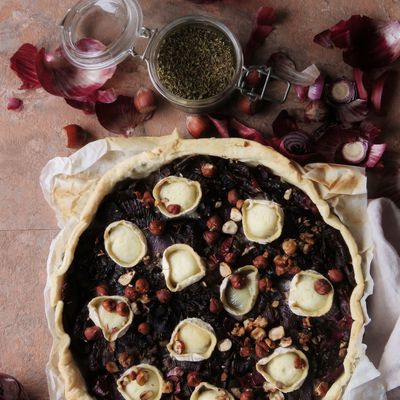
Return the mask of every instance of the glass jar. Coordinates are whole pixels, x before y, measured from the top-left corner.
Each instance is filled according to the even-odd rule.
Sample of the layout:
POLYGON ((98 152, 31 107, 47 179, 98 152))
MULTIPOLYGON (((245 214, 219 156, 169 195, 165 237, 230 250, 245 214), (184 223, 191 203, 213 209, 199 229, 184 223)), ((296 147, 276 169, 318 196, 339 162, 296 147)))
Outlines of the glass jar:
MULTIPOLYGON (((269 68, 255 66, 247 68, 243 66, 243 54, 241 46, 237 38, 227 26, 213 18, 202 16, 186 16, 175 20, 171 23, 159 29, 148 29, 143 26, 143 16, 141 8, 137 0, 82 0, 67 12, 61 24, 61 42, 66 58, 74 65, 83 69, 96 70, 116 65, 129 56, 139 57, 147 63, 150 78, 156 90, 166 99, 175 106, 187 112, 194 113, 204 113, 209 112, 217 108, 227 101, 235 89, 248 96, 253 100, 275 100, 268 98, 267 87, 269 82, 273 79, 280 79, 273 75, 269 68), (211 97, 198 100, 191 100, 176 96, 162 84, 157 73, 158 55, 164 39, 178 29, 191 24, 198 24, 221 32, 231 44, 235 63, 231 79, 223 91, 211 97), (89 37, 99 40, 107 47, 102 51, 87 53, 81 51, 77 45, 80 39, 89 37), (245 78, 255 68, 265 78, 263 87, 258 90, 246 86, 245 78), (138 54, 135 48, 140 38, 146 38, 148 42, 142 54, 138 54)), ((286 81, 286 89, 280 102, 285 101, 291 85, 286 81)))

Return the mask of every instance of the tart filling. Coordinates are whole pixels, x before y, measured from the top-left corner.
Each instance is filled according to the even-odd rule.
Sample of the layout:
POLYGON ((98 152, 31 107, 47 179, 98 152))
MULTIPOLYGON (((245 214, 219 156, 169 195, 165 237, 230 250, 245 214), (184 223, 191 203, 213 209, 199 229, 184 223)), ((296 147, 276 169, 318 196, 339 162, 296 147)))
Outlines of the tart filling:
POLYGON ((133 320, 133 312, 126 298, 121 296, 99 296, 94 298, 88 303, 89 317, 94 323, 97 326, 101 329, 105 339, 111 342, 124 335, 127 331, 133 320))
POLYGON ((269 356, 258 361, 256 365, 257 371, 263 376, 265 380, 284 393, 288 393, 296 390, 300 388, 307 376, 309 367, 308 360, 303 352, 294 348, 278 348, 269 356))
POLYGON ((117 381, 117 389, 126 400, 158 400, 162 397, 163 379, 161 373, 156 367, 148 364, 140 364, 127 369, 125 372, 117 381))
POLYGON ((250 265, 239 268, 235 271, 235 275, 226 276, 221 284, 220 289, 220 299, 226 311, 236 317, 240 317, 250 312, 256 302, 259 290, 258 287, 258 271, 256 267, 250 265), (240 284, 235 284, 235 277, 239 283, 240 284))
POLYGON ((185 244, 174 244, 166 249, 163 254, 162 267, 168 289, 174 292, 182 290, 188 286, 197 282, 205 276, 206 272, 204 264, 198 254, 189 246, 185 244))
POLYGON ((250 240, 262 244, 269 243, 277 239, 281 234, 284 221, 284 214, 280 205, 272 201, 267 200, 247 199, 243 202, 242 212, 243 228, 245 236, 250 240))
POLYGON ((334 289, 330 281, 318 272, 311 270, 306 270, 298 273, 294 276, 290 284, 289 305, 291 311, 297 315, 304 316, 317 317, 326 314, 331 309, 334 295, 334 289))
POLYGON ((153 190, 153 196, 156 200, 156 204, 161 213, 170 218, 175 218, 193 211, 196 209, 202 197, 202 190, 199 182, 176 176, 168 176, 157 183, 153 190))
POLYGON ((211 325, 198 318, 189 318, 180 322, 174 330, 171 336, 170 342, 168 343, 167 348, 171 356, 172 357, 179 361, 190 361, 195 362, 204 360, 209 358, 213 352, 217 342, 215 331, 211 325))
POLYGON ((217 387, 206 382, 201 382, 196 388, 191 395, 190 400, 234 400, 234 398, 227 390, 217 387))
POLYGON ((147 245, 145 236, 137 226, 131 222, 124 220, 119 220, 108 225, 104 233, 104 243, 107 253, 114 262, 123 267, 128 268, 132 267, 138 264, 145 255, 147 251, 147 245))

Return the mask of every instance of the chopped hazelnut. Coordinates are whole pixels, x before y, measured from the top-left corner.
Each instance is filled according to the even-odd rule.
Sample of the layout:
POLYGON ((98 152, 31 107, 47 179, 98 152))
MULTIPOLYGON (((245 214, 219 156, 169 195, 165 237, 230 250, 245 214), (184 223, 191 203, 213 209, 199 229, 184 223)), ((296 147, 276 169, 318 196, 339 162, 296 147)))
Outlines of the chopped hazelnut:
POLYGON ((221 218, 217 215, 213 215, 207 220, 206 224, 209 231, 220 231, 222 228, 223 222, 221 218))
POLYGON ((267 356, 270 350, 269 349, 268 345, 264 342, 260 341, 261 342, 257 342, 255 346, 255 353, 258 358, 262 358, 267 356))
POLYGON ((273 308, 275 308, 279 307, 279 303, 280 304, 279 300, 274 300, 271 304, 273 308))
POLYGON ((151 390, 147 390, 147 391, 142 392, 139 397, 140 399, 141 400, 149 400, 153 398, 154 394, 155 393, 151 390))
POLYGON ((147 191, 143 193, 142 199, 141 199, 143 203, 146 208, 149 208, 153 206, 155 202, 154 198, 153 198, 151 193, 148 191, 147 191))
POLYGON ((240 326, 237 322, 231 332, 232 335, 235 336, 240 337, 244 335, 245 334, 245 330, 243 326, 240 326))
POLYGON ((143 294, 148 292, 149 290, 149 285, 148 281, 144 278, 139 278, 135 283, 135 288, 138 293, 143 294))
POLYGON ((342 281, 344 277, 342 271, 336 268, 335 268, 328 270, 328 276, 331 281, 335 283, 341 282, 342 281))
POLYGON ((109 292, 108 293, 108 288, 106 284, 102 284, 97 286, 96 287, 96 292, 97 296, 107 296, 109 292))
POLYGON ((266 268, 268 265, 267 257, 266 259, 263 255, 259 255, 253 259, 252 263, 256 268, 261 269, 266 268))
POLYGON ((84 331, 84 335, 86 339, 86 340, 91 341, 95 340, 99 338, 101 334, 101 329, 97 326, 93 325, 95 326, 87 327, 84 331))
POLYGON ((283 338, 285 334, 284 327, 282 326, 277 326, 279 327, 272 328, 268 333, 268 337, 272 340, 274 341, 279 340, 283 338))
POLYGON ((240 348, 240 356, 244 358, 248 357, 252 354, 252 350, 251 347, 247 346, 245 346, 240 348))
POLYGON ((210 312, 216 314, 220 312, 222 307, 220 301, 216 298, 210 298, 209 309, 210 312))
POLYGON ((284 394, 281 391, 277 390, 268 394, 268 400, 284 400, 285 398, 284 394))
POLYGON ((231 220, 229 220, 223 224, 222 228, 222 232, 226 234, 233 235, 237 233, 238 228, 237 224, 233 221, 231 220))
POLYGON ((173 392, 174 390, 174 386, 173 382, 169 381, 164 381, 163 384, 162 389, 162 393, 167 394, 169 394, 173 392))
POLYGON ((246 278, 245 276, 240 274, 235 273, 230 276, 230 282, 233 288, 238 289, 242 289, 246 282, 246 278))
POLYGON ((111 299, 106 299, 108 300, 104 300, 102 303, 103 308, 107 311, 110 312, 114 311, 116 307, 116 303, 115 301, 111 299))
POLYGON ((294 365, 295 369, 303 369, 305 367, 305 363, 303 359, 301 357, 297 356, 294 360, 294 365))
POLYGON ((265 328, 268 325, 268 321, 266 317, 262 316, 258 316, 254 321, 254 326, 257 327, 265 328))
POLYGON ((296 253, 297 249, 297 245, 295 240, 293 239, 285 239, 282 244, 282 248, 286 255, 291 256, 292 256, 296 253))
POLYGON ((158 220, 155 219, 155 220, 150 221, 149 226, 149 231, 152 235, 157 236, 159 236, 163 234, 165 229, 165 225, 166 225, 164 221, 158 220))
POLYGON ((128 368, 133 365, 134 361, 134 357, 126 352, 123 352, 119 354, 118 359, 119 364, 124 368, 128 368))
POLYGON ((201 380, 201 376, 200 376, 199 372, 195 371, 189 371, 187 375, 187 382, 189 386, 194 387, 195 387, 200 384, 201 380))
POLYGON ((250 389, 246 389, 246 390, 242 392, 240 396, 240 400, 252 400, 253 398, 253 393, 250 389))
POLYGON ((129 315, 129 309, 126 303, 124 302, 119 302, 116 306, 116 312, 120 315, 125 317, 129 315))
POLYGON ((259 327, 258 327, 251 331, 250 335, 254 340, 258 341, 263 340, 266 336, 266 332, 263 328, 259 327))
POLYGON ((287 348, 285 347, 290 347, 292 344, 292 338, 290 337, 283 337, 280 341, 279 346, 282 347, 287 348))
POLYGON ((216 166, 210 163, 203 163, 201 166, 201 172, 204 177, 210 178, 214 177, 217 170, 216 166))
POLYGON ((254 321, 254 319, 253 318, 249 318, 243 321, 243 325, 246 331, 250 332, 251 331, 255 328, 254 321))
POLYGON ((183 342, 178 340, 175 340, 173 346, 173 350, 178 354, 182 354, 184 351, 185 347, 183 342))
POLYGON ((226 277, 230 275, 231 275, 232 271, 230 267, 227 263, 223 262, 219 264, 219 270, 220 274, 222 277, 226 277))
POLYGON ((244 200, 240 199, 236 202, 236 205, 235 205, 238 210, 241 210, 242 206, 243 208, 244 200))
POLYGON ((332 288, 328 281, 325 279, 317 279, 314 284, 314 288, 317 293, 321 295, 325 295, 329 293, 330 292, 332 288))
POLYGON ((150 325, 146 322, 143 322, 139 324, 137 329, 139 333, 141 333, 143 335, 147 335, 149 333, 150 329, 150 325))
POLYGON ((324 381, 322 381, 314 383, 314 395, 320 397, 324 397, 328 391, 329 387, 328 383, 324 381))
POLYGON ((148 371, 141 369, 140 368, 137 372, 136 381, 139 386, 144 386, 149 380, 149 375, 148 371))
POLYGON ((259 278, 258 287, 260 292, 265 292, 270 289, 272 288, 272 283, 268 278, 264 277, 260 279, 259 278))
POLYGON ((211 246, 212 245, 215 243, 216 243, 220 236, 220 234, 218 231, 214 230, 215 231, 206 231, 203 233, 203 237, 207 244, 211 246))
POLYGON ((159 302, 164 304, 169 302, 171 299, 171 293, 168 289, 162 288, 164 289, 161 289, 156 292, 156 296, 159 302))
POLYGON ((116 363, 112 361, 107 361, 105 365, 105 369, 110 373, 113 374, 119 371, 119 369, 116 363))
POLYGON ((136 380, 137 374, 138 371, 134 370, 132 370, 126 378, 130 379, 132 381, 136 380))
POLYGON ((122 285, 123 286, 127 286, 132 280, 135 274, 134 270, 129 272, 125 273, 121 275, 118 279, 118 283, 122 285))
POLYGON ((139 294, 133 286, 126 286, 124 290, 124 296, 129 299, 128 300, 132 302, 137 300, 139 296, 139 294))
POLYGON ((233 189, 228 192, 227 197, 228 202, 232 205, 235 206, 237 202, 239 199, 239 195, 237 190, 235 189, 233 189))
POLYGON ((221 374, 220 379, 221 382, 225 382, 228 380, 228 376, 229 377, 227 372, 225 371, 224 370, 221 374))
POLYGON ((242 215, 240 211, 236 208, 234 206, 231 210, 230 215, 230 219, 236 222, 240 222, 242 219, 242 215))
POLYGON ((175 215, 179 214, 181 210, 181 206, 178 204, 169 204, 166 208, 167 211, 171 214, 175 215))
POLYGON ((290 188, 286 190, 284 194, 283 198, 288 201, 291 198, 292 194, 292 188, 290 188))
POLYGON ((228 338, 226 338, 222 340, 218 343, 218 350, 222 352, 224 352, 230 350, 232 346, 232 341, 228 338))
POLYGON ((265 381, 263 384, 263 388, 264 392, 268 393, 270 392, 274 392, 278 389, 276 387, 269 382, 265 381))

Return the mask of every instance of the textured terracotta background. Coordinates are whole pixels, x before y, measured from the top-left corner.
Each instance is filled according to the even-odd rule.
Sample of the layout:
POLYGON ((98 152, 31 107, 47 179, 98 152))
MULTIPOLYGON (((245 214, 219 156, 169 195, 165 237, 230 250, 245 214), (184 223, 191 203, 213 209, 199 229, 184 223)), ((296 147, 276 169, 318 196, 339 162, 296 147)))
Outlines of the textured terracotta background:
MULTIPOLYGON (((57 23, 75 0, 0 0, 0 226, 0 371, 14 375, 22 381, 32 399, 48 399, 45 372, 45 366, 50 348, 50 340, 43 309, 43 290, 45 283, 45 265, 49 244, 58 231, 54 216, 43 199, 39 184, 39 173, 49 158, 71 155, 60 132, 63 126, 70 123, 78 123, 99 138, 108 135, 93 116, 88 116, 66 105, 63 99, 51 96, 41 90, 33 92, 18 92, 19 80, 8 67, 9 58, 22 43, 30 42, 39 46, 52 47, 56 45, 57 23), (19 113, 5 110, 8 96, 16 96, 24 99, 24 110, 19 113)), ((226 0, 215 5, 200 6, 184 0, 141 0, 146 26, 159 27, 179 16, 194 13, 202 13, 216 16, 232 27, 243 43, 248 36, 255 11, 261 5, 275 6, 279 15, 279 24, 259 53, 260 61, 267 58, 269 53, 280 49, 289 52, 301 68, 313 61, 331 73, 342 74, 351 72, 341 61, 340 52, 326 50, 312 43, 313 35, 342 19, 358 13, 387 20, 400 19, 400 0, 291 0, 268 1, 254 0, 226 0)), ((185 133, 184 114, 163 103, 153 118, 137 129, 139 134, 158 135, 170 133, 175 126, 185 133)), ((117 85, 122 93, 134 93, 141 82, 149 82, 144 64, 136 62, 125 62, 119 74, 117 85)), ((400 127, 400 95, 397 91, 388 116, 384 121, 385 137, 395 151, 400 152, 400 141, 397 133, 400 127)), ((252 125, 266 132, 270 132, 270 122, 277 113, 278 107, 270 107, 250 121, 252 125)))

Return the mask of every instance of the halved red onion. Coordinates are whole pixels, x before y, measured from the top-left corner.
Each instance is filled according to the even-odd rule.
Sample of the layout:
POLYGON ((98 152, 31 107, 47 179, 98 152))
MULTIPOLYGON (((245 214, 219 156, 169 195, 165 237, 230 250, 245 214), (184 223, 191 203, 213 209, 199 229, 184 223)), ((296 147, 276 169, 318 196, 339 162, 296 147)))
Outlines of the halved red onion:
POLYGON ((342 78, 328 85, 327 90, 327 96, 330 101, 335 104, 344 104, 349 103, 356 98, 356 86, 355 82, 344 78, 342 78))
POLYGON ((368 113, 368 104, 366 100, 357 99, 350 103, 341 105, 336 108, 337 118, 344 124, 351 124, 362 121, 367 117, 368 113))
POLYGON ((364 100, 368 100, 368 93, 364 85, 363 79, 364 75, 364 73, 361 69, 357 68, 353 68, 353 76, 354 80, 356 83, 358 95, 359 98, 364 100))
POLYGON ((326 47, 337 47, 345 50, 343 53, 343 58, 346 63, 354 67, 359 67, 363 69, 367 69, 386 66, 397 60, 400 55, 400 21, 378 21, 365 16, 353 15, 350 19, 340 21, 329 29, 322 32, 314 37, 314 42, 326 47))
POLYGON ((306 161, 310 158, 312 151, 312 143, 311 139, 308 134, 303 131, 299 130, 299 131, 292 132, 284 136, 281 140, 279 146, 279 151, 284 155, 288 157, 297 161, 306 161))
POLYGON ((321 73, 320 75, 313 84, 309 86, 308 91, 308 98, 311 100, 318 100, 322 97, 323 89, 324 91, 325 80, 325 76, 321 73))
POLYGON ((95 106, 95 112, 100 123, 104 128, 113 133, 128 136, 134 135, 134 130, 137 125, 151 118, 152 114, 141 114, 136 110, 133 102, 133 98, 125 96, 118 96, 116 101, 112 103, 105 103, 97 102, 95 106))
POLYGON ((267 143, 262 133, 253 128, 251 128, 245 125, 233 117, 231 120, 230 118, 230 124, 231 126, 237 133, 241 138, 255 141, 261 144, 265 144, 267 143))
POLYGON ((10 68, 15 71, 18 76, 21 80, 22 84, 18 89, 35 89, 41 87, 36 71, 36 58, 38 51, 36 47, 29 43, 26 43, 21 46, 11 58, 10 61, 10 68))
MULTIPOLYGON (((80 101, 93 101, 93 102, 105 100, 108 101, 116 99, 112 97, 112 92, 102 90, 98 91, 106 81, 112 77, 116 69, 115 66, 99 70, 86 70, 78 68, 70 64, 64 57, 60 48, 51 53, 46 53, 42 47, 37 56, 36 63, 37 76, 44 89, 51 94, 69 99, 80 101)), ((85 38, 76 43, 78 48, 89 53, 104 50, 105 45, 95 39, 85 38)))
POLYGON ((272 66, 274 74, 282 79, 286 80, 295 85, 308 86, 314 84, 317 79, 320 75, 320 72, 314 63, 299 73, 296 69, 295 63, 285 54, 281 52, 276 53, 272 54, 269 60, 269 64, 272 66))
POLYGON ((291 132, 299 130, 298 126, 294 119, 290 116, 287 110, 282 110, 275 119, 272 123, 272 127, 274 136, 278 137, 282 137, 287 134, 291 132))
POLYGON ((23 101, 20 99, 15 97, 12 97, 8 98, 7 106, 7 110, 20 111, 22 110, 23 106, 23 101))
POLYGON ((262 46, 265 40, 269 34, 273 31, 274 27, 272 26, 275 22, 276 19, 274 13, 274 9, 270 7, 261 7, 257 10, 255 24, 252 30, 249 38, 245 46, 244 52, 245 64, 249 63, 254 53, 258 48, 262 46))
POLYGON ((342 147, 341 152, 342 156, 344 160, 351 164, 359 164, 366 158, 368 150, 368 142, 364 139, 359 139, 359 140, 352 142, 345 143, 342 147))
POLYGON ((324 101, 320 100, 316 100, 308 103, 304 110, 304 121, 307 122, 321 122, 326 121, 330 114, 330 111, 327 105, 324 101))
POLYGON ((208 115, 208 117, 211 122, 214 126, 219 134, 222 138, 229 138, 230 136, 227 117, 221 116, 212 116, 208 115))
POLYGON ((296 92, 297 96, 301 101, 305 101, 306 100, 308 96, 308 92, 309 88, 308 86, 294 85, 293 84, 294 89, 296 92))
POLYGON ((387 145, 385 144, 374 144, 370 146, 368 157, 366 161, 365 162, 365 167, 370 168, 376 167, 378 166, 384 152, 385 152, 387 145))
POLYGON ((392 79, 395 75, 397 73, 393 70, 388 70, 381 75, 373 82, 371 92, 371 97, 370 99, 373 106, 374 110, 377 114, 382 114, 382 103, 384 92, 385 87, 387 87, 386 83, 392 79))

